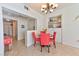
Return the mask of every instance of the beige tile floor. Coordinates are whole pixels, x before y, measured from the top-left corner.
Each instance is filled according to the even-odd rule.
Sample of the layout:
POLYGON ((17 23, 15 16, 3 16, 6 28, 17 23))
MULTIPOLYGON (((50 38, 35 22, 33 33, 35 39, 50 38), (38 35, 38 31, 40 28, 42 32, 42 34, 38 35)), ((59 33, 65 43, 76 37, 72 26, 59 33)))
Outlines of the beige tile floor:
POLYGON ((79 49, 78 48, 74 48, 70 46, 59 44, 57 42, 57 47, 56 48, 52 47, 50 49, 50 53, 47 52, 47 48, 43 48, 43 50, 44 51, 40 52, 40 46, 38 44, 36 47, 30 46, 32 47, 26 48, 24 45, 24 41, 15 41, 15 43, 13 43, 13 46, 11 51, 9 51, 5 52, 5 56, 79 56, 79 49))

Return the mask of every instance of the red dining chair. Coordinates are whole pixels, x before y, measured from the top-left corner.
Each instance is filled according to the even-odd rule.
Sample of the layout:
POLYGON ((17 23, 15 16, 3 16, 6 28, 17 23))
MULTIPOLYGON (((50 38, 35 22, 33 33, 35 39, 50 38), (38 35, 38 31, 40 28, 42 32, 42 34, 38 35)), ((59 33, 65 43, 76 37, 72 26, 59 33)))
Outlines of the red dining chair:
POLYGON ((49 50, 50 44, 50 34, 46 33, 48 34, 44 33, 41 33, 40 37, 40 41, 41 51, 42 53, 42 47, 43 47, 47 46, 48 48, 48 54, 50 52, 50 48, 49 50))
MULTIPOLYGON (((5 47, 13 46, 12 45, 12 38, 8 36, 5 36, 4 39, 4 43, 5 47)), ((10 50, 9 48, 8 50, 10 50)))
POLYGON ((49 38, 51 39, 52 42, 53 40, 53 44, 56 49, 56 32, 53 33, 53 38, 49 38))
POLYGON ((40 38, 37 38, 35 32, 32 32, 32 36, 34 40, 34 48, 36 44, 38 42, 40 42, 40 38))

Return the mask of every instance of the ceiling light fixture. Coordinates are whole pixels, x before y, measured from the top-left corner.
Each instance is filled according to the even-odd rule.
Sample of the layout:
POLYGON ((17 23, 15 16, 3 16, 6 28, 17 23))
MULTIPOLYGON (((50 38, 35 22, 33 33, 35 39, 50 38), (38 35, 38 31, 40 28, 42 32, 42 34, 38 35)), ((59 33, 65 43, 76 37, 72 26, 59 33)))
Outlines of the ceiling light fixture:
POLYGON ((47 4, 43 5, 42 4, 41 11, 47 14, 48 12, 52 13, 54 10, 55 9, 58 7, 58 4, 54 3, 45 3, 47 4))

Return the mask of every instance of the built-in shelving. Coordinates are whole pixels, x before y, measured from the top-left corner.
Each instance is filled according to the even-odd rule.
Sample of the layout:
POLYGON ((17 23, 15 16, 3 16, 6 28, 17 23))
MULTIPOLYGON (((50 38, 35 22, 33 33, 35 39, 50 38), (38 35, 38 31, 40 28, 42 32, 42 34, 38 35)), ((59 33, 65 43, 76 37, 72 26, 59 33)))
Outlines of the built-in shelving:
POLYGON ((53 17, 50 17, 50 19, 48 23, 48 27, 51 28, 61 28, 61 16, 57 16, 53 17))

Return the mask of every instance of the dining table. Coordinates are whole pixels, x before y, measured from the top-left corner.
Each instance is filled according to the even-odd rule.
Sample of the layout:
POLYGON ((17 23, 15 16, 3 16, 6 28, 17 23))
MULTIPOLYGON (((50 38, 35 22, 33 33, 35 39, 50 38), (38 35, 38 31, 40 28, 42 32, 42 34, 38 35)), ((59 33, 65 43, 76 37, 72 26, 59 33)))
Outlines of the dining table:
MULTIPOLYGON (((50 39, 53 39, 53 34, 48 33, 50 34, 50 39)), ((40 34, 37 34, 37 37, 40 38, 40 34)))

